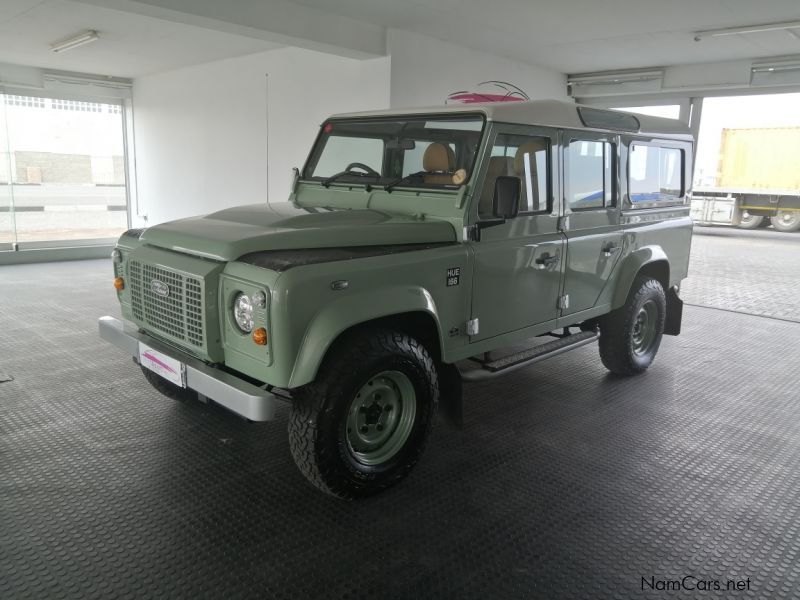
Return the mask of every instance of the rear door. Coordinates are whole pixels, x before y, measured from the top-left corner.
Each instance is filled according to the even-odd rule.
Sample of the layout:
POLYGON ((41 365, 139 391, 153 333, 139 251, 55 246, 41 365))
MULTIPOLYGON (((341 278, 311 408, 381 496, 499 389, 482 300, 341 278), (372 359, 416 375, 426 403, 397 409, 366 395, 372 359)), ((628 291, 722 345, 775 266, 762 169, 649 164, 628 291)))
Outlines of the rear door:
POLYGON ((561 132, 561 148, 564 171, 563 185, 564 227, 567 243, 561 316, 566 316, 594 307, 607 284, 622 254, 622 232, 620 228, 618 158, 619 141, 616 135, 566 130, 561 132))
POLYGON ((564 246, 563 236, 558 228, 558 207, 554 205, 554 184, 557 180, 552 158, 557 139, 557 130, 515 125, 496 125, 490 144, 489 156, 482 162, 483 168, 476 196, 478 218, 492 219, 492 201, 495 179, 501 175, 521 178, 520 212, 517 217, 508 220, 503 224, 482 230, 480 241, 472 242, 475 257, 472 317, 479 319, 479 332, 469 339, 473 342, 548 322, 554 324, 558 315, 557 300, 561 282, 564 246))

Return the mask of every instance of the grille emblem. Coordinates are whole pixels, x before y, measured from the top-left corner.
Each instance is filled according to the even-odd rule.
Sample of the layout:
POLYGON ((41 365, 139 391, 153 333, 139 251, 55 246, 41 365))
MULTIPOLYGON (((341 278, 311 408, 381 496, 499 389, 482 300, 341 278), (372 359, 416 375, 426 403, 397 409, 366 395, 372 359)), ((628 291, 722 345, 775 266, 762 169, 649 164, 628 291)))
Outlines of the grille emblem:
POLYGON ((169 296, 170 290, 167 284, 157 279, 153 279, 151 282, 151 290, 157 295, 163 297, 169 296))

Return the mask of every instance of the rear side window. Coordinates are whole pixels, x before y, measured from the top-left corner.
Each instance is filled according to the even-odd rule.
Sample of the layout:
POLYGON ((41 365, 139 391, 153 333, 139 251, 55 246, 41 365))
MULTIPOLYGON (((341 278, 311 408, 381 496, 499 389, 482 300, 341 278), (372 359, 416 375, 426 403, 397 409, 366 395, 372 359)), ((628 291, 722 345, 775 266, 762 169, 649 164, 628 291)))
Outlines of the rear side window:
POLYGON ((683 150, 635 143, 630 146, 629 161, 629 190, 631 202, 635 204, 640 203, 668 201, 674 201, 680 199, 684 194, 683 167, 683 150))
POLYGON ((569 208, 573 211, 604 208, 614 205, 614 145, 603 141, 571 140, 566 152, 567 171, 566 182, 566 194, 569 208))

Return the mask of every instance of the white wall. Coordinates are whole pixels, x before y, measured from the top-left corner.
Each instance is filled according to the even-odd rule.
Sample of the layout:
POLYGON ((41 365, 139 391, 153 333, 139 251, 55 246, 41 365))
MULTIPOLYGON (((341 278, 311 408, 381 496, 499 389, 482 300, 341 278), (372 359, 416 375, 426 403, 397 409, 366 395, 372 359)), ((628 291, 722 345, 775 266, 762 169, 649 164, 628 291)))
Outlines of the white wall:
POLYGON ((485 81, 496 80, 512 83, 524 91, 533 99, 567 99, 566 75, 551 70, 437 40, 423 35, 396 29, 389 29, 387 37, 387 49, 391 59, 391 107, 403 107, 437 105, 444 104, 448 95, 456 91, 471 90, 478 84, 485 81))
MULTIPOLYGON (((566 98, 565 75, 400 30, 388 31, 388 57, 360 60, 289 47, 147 76, 134 80, 133 96, 139 213, 148 217, 148 224, 210 212, 235 205, 286 200, 294 166, 301 167, 321 122, 331 113, 443 103, 447 95, 487 80, 502 80, 519 86, 533 98, 566 98)), ((133 215, 134 226, 144 224, 133 215)))
MULTIPOLYGON (((295 48, 282 49, 180 69, 134 80, 133 103, 139 213, 148 216, 148 225, 191 215, 203 214, 241 204, 286 200, 293 166, 301 166, 321 122, 329 113, 386 108, 389 102, 389 58, 361 61, 295 48)), ((133 215, 134 226, 143 223, 133 215)))

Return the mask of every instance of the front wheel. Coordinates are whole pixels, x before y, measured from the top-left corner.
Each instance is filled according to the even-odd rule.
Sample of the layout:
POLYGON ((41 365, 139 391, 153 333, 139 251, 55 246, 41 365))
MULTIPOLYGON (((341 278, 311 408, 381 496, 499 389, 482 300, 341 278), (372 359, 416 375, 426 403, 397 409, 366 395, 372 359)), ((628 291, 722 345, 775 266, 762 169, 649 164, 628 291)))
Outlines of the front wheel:
POLYGON ((800 210, 793 211, 778 211, 776 215, 771 218, 772 225, 777 230, 783 232, 791 232, 800 231, 800 210))
POLYGON ((406 334, 385 330, 370 329, 352 333, 333 346, 314 382, 295 391, 295 401, 289 421, 290 449, 297 466, 312 484, 323 491, 342 498, 353 498, 373 494, 396 484, 407 475, 419 459, 430 433, 437 407, 439 390, 437 374, 432 357, 421 344, 406 334))
POLYGON ((666 299, 663 287, 657 280, 639 276, 634 282, 625 305, 611 312, 600 320, 600 336, 599 345, 601 360, 608 370, 617 375, 631 375, 643 372, 651 365, 657 353, 663 336, 666 314, 666 299))

